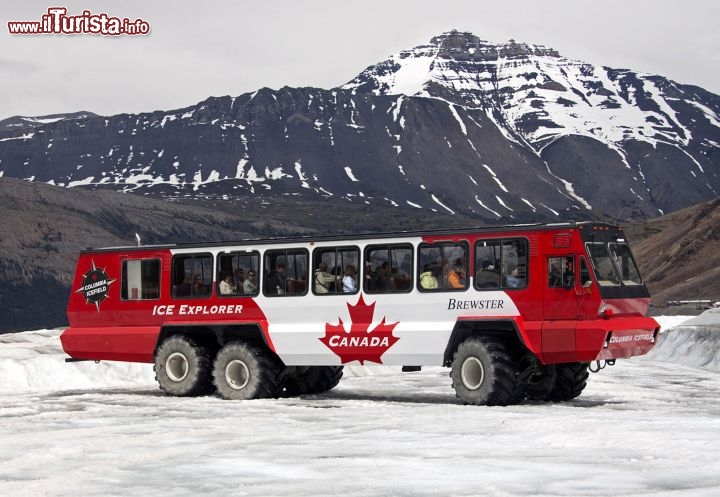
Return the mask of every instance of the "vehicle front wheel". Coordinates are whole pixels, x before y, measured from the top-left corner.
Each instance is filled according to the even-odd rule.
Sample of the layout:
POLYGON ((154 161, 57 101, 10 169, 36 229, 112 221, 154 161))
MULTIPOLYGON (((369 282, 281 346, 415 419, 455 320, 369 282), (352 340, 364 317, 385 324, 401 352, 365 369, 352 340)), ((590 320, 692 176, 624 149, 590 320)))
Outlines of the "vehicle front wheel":
POLYGON ((167 393, 176 396, 196 396, 211 393, 213 389, 211 371, 211 354, 206 348, 199 345, 191 338, 183 335, 175 335, 164 340, 158 349, 156 355, 154 368, 160 388, 167 393))
POLYGON ((466 404, 496 406, 503 406, 519 402, 523 397, 523 385, 519 378, 519 373, 512 354, 501 340, 485 337, 471 337, 460 344, 455 354, 451 368, 452 385, 456 392, 456 396, 466 404))
POLYGON ((226 344, 218 353, 213 366, 213 380, 218 392, 223 398, 231 400, 241 400, 278 397, 282 388, 284 366, 280 360, 270 352, 253 344, 237 341, 226 344))

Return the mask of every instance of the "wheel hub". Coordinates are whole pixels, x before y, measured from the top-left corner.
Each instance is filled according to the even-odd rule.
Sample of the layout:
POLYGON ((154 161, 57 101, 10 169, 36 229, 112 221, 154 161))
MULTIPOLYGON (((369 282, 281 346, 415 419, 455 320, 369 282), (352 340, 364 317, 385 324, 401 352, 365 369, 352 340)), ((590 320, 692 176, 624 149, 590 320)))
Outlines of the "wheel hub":
POLYGON ((249 370, 246 364, 241 360, 235 359, 228 363, 225 369, 225 378, 228 385, 235 390, 240 390, 246 387, 250 378, 249 370))
POLYGON ((166 372, 169 379, 175 382, 179 382, 185 379, 188 373, 189 368, 189 364, 186 356, 179 352, 175 352, 166 359, 165 368, 166 372))
POLYGON ((461 380, 464 386, 469 390, 477 390, 483 384, 484 378, 484 368, 480 360, 475 357, 468 357, 463 361, 461 369, 461 380))

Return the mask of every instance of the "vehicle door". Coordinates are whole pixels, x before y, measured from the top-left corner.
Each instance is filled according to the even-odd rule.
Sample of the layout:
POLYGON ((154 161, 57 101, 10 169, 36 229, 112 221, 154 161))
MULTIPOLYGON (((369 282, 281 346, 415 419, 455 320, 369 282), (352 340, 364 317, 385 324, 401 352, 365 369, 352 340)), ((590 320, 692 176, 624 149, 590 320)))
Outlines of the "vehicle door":
POLYGON ((547 256, 545 261, 547 272, 543 292, 544 319, 542 327, 542 350, 545 361, 554 362, 570 362, 575 348, 575 342, 576 324, 579 311, 579 296, 576 290, 576 266, 578 259, 576 255, 568 253, 563 255, 553 255, 547 256))

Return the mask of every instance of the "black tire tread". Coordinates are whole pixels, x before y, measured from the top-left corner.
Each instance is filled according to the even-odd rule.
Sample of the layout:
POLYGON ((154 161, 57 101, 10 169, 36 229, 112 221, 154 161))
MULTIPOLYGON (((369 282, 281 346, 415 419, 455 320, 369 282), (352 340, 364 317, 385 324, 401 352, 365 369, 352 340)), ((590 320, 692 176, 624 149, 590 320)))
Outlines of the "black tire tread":
POLYGON ((303 373, 295 375, 288 375, 285 381, 284 388, 282 395, 285 397, 290 397, 308 394, 317 394, 326 392, 337 386, 343 375, 343 366, 310 366, 303 373))
POLYGON ((163 386, 163 380, 158 377, 158 361, 156 361, 152 369, 155 371, 155 379, 158 383, 160 389, 171 395, 180 396, 200 396, 209 394, 214 391, 214 386, 212 380, 212 369, 213 359, 212 355, 208 349, 197 344, 195 340, 190 337, 182 335, 174 335, 164 340, 158 348, 156 358, 160 357, 164 354, 166 349, 177 350, 185 344, 189 347, 192 353, 196 357, 188 359, 194 359, 196 369, 195 380, 191 382, 190 387, 183 390, 174 389, 163 386))
POLYGON ((219 366, 226 360, 226 356, 237 357, 238 353, 247 355, 255 363, 247 365, 255 370, 250 372, 258 377, 254 390, 244 391, 245 398, 250 399, 275 398, 279 397, 283 387, 285 367, 278 357, 265 349, 257 345, 240 341, 234 341, 227 344, 221 349, 215 360, 213 372, 213 382, 221 396, 229 399, 233 398, 222 392, 227 391, 224 386, 224 367, 221 371, 219 366))
POLYGON ((531 400, 540 401, 547 401, 555 388, 557 373, 555 365, 547 365, 539 367, 539 371, 531 380, 528 386, 527 393, 527 398, 531 400))
MULTIPOLYGON (((471 401, 463 397, 460 392, 465 389, 458 375, 454 375, 451 369, 452 385, 456 392, 456 396, 465 403, 493 406, 504 406, 519 403, 524 399, 526 385, 520 380, 517 362, 509 349, 502 340, 488 337, 471 337, 461 343, 454 357, 463 356, 466 352, 474 349, 486 352, 492 363, 494 375, 489 379, 491 383, 488 394, 483 398, 471 401)), ((487 370, 486 374, 491 373, 487 370)))
POLYGON ((587 385, 587 380, 589 376, 588 367, 588 363, 568 363, 566 364, 560 364, 556 366, 556 378, 554 387, 551 392, 547 395, 546 400, 551 401, 566 401, 571 400, 579 396, 587 385))

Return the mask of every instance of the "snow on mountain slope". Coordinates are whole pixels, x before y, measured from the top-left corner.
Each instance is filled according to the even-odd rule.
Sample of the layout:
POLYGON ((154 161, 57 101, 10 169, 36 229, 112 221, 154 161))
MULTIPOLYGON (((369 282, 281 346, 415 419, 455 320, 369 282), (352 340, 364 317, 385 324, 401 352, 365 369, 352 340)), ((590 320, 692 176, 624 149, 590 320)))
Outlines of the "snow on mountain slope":
MULTIPOLYGON (((688 144, 693 135, 679 119, 673 105, 684 91, 672 82, 658 76, 592 65, 560 56, 557 51, 543 46, 511 41, 494 45, 471 34, 454 31, 433 38, 430 43, 391 56, 387 60, 368 68, 341 88, 357 92, 371 92, 375 94, 426 96, 454 96, 453 100, 465 106, 485 109, 489 116, 497 115, 502 126, 506 126, 539 149, 558 136, 575 135, 587 136, 613 146, 630 139, 646 142, 654 146, 659 142, 688 144)), ((692 95, 686 95, 687 99, 701 110, 708 124, 717 127, 720 120, 717 106, 710 108, 695 100, 692 95)))
POLYGON ((300 88, 263 89, 234 97, 212 97, 186 108, 130 115, 21 118, 0 122, 0 175, 70 187, 114 189, 183 200, 219 200, 294 196, 315 200, 332 197, 358 206, 411 207, 449 214, 468 215, 487 223, 552 222, 562 219, 644 219, 716 198, 720 192, 720 96, 661 77, 572 61, 543 46, 512 41, 493 45, 469 33, 453 31, 433 38, 430 43, 400 53, 370 67, 343 86, 332 89, 300 88))

